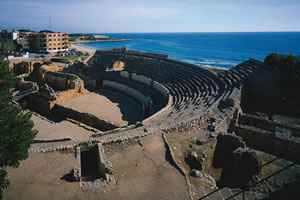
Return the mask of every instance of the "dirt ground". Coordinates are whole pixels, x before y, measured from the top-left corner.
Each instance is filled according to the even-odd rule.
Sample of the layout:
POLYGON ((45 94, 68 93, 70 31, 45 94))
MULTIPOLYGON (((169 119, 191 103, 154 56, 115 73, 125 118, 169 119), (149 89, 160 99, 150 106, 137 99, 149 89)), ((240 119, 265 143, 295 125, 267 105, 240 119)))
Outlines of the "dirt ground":
POLYGON ((78 182, 70 182, 62 178, 72 170, 72 168, 78 164, 73 153, 61 153, 57 152, 49 153, 30 153, 29 158, 21 163, 20 167, 16 169, 9 169, 8 171, 11 183, 10 187, 4 192, 4 199, 10 200, 17 199, 28 199, 32 200, 37 199, 82 199, 86 200, 91 199, 169 199, 189 199, 188 187, 183 175, 172 165, 168 162, 168 155, 161 134, 155 134, 140 139, 140 143, 135 140, 130 142, 110 145, 105 146, 107 159, 111 161, 113 166, 115 182, 103 187, 89 187, 91 188, 80 187, 78 182))
POLYGON ((54 124, 39 117, 34 115, 32 115, 31 120, 33 120, 34 124, 34 129, 38 130, 38 135, 37 133, 36 139, 55 139, 67 137, 71 137, 72 139, 79 140, 87 140, 89 136, 93 134, 94 132, 89 131, 77 125, 65 120, 54 124))
POLYGON ((95 91, 63 102, 58 104, 67 107, 68 107, 81 112, 85 112, 106 120, 120 126, 126 126, 130 124, 133 124, 141 119, 141 114, 136 104, 128 99, 123 97, 119 95, 103 89, 104 90, 95 91))

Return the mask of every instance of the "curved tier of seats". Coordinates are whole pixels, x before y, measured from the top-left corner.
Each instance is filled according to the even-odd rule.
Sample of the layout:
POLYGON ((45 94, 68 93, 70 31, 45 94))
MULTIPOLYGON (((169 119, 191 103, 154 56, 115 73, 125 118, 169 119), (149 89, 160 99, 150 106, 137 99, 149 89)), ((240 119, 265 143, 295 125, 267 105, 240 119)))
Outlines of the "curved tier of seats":
POLYGON ((234 88, 238 88, 242 87, 245 82, 249 79, 257 75, 265 73, 269 71, 271 69, 269 69, 265 66, 264 66, 263 62, 257 60, 251 59, 249 59, 249 60, 239 64, 233 68, 229 70, 224 71, 218 74, 219 77, 224 81, 225 85, 224 95, 223 95, 222 99, 225 99, 229 97, 232 92, 234 88))
POLYGON ((100 50, 95 53, 88 63, 89 67, 94 71, 105 71, 113 66, 115 62, 120 61, 126 65, 123 70, 129 73, 134 73, 148 78, 159 83, 168 89, 169 93, 172 97, 172 105, 170 111, 166 113, 158 119, 151 122, 157 125, 170 125, 175 123, 185 122, 200 116, 216 106, 220 101, 229 97, 234 89, 242 87, 243 83, 256 74, 266 72, 268 69, 259 61, 251 59, 238 65, 230 70, 225 70, 217 75, 207 69, 191 64, 171 59, 166 55, 130 51, 118 48, 111 50, 100 50))
POLYGON ((161 84, 168 89, 173 101, 170 112, 166 113, 167 117, 163 120, 157 120, 157 124, 171 124, 175 121, 178 122, 186 120, 196 116, 209 109, 219 100, 223 93, 225 88, 224 82, 217 76, 213 73, 205 69, 198 66, 170 59, 166 56, 153 54, 144 53, 129 51, 119 51, 114 50, 110 51, 97 51, 92 59, 87 63, 93 68, 104 71, 111 66, 117 61, 121 61, 126 64, 124 70, 130 73, 135 73, 151 79, 161 84))

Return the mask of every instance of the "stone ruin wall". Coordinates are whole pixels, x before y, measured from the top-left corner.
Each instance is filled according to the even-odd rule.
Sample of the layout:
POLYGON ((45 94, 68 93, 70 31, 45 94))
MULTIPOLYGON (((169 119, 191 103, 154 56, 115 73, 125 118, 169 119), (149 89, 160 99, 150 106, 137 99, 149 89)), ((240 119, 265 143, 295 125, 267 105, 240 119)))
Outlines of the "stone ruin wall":
POLYGON ((85 93, 84 84, 82 80, 76 75, 59 72, 62 68, 60 67, 67 67, 67 64, 57 65, 48 61, 47 62, 37 61, 22 61, 18 62, 14 62, 10 63, 10 66, 18 76, 16 88, 24 93, 29 90, 38 92, 35 94, 30 94, 23 98, 42 113, 47 113, 49 114, 56 104, 76 97, 81 95, 85 93), (24 80, 34 75, 37 82, 33 82, 30 80, 24 80))
POLYGON ((232 122, 232 126, 230 130, 240 136, 246 141, 247 145, 260 150, 286 159, 291 160, 299 164, 300 162, 299 156, 300 150, 299 151, 300 143, 300 128, 284 125, 280 123, 246 114, 240 113, 237 119, 232 122), (283 132, 280 131, 283 130, 283 132))
POLYGON ((261 129, 271 132, 275 132, 277 127, 288 129, 291 131, 291 136, 300 138, 300 127, 298 127, 291 125, 285 125, 281 123, 267 119, 250 115, 246 113, 240 113, 239 117, 238 118, 237 124, 246 124, 250 126, 254 126, 261 129))
POLYGON ((28 75, 32 73, 35 69, 37 69, 42 65, 43 61, 39 60, 24 61, 14 60, 9 62, 9 67, 14 71, 16 75, 28 74, 28 75))
POLYGON ((99 118, 91 114, 83 112, 81 112, 56 104, 51 111, 56 115, 62 118, 68 118, 73 119, 87 125, 100 130, 101 131, 107 131, 118 128, 119 126, 105 120, 99 118))

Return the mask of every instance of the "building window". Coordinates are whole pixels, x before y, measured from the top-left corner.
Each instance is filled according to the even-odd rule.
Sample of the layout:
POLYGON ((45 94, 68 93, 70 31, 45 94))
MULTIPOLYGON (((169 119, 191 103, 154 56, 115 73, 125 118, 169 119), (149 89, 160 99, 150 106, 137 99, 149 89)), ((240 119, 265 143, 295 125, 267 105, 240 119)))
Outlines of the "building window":
POLYGON ((60 43, 56 44, 59 45, 60 45, 60 43))
POLYGON ((49 50, 52 50, 52 48, 49 48, 49 50))
POLYGON ((61 48, 58 48, 59 51, 61 48))
POLYGON ((49 33, 49 37, 52 37, 51 33, 50 35, 49 33))
POLYGON ((56 41, 56 39, 53 39, 53 41, 56 41))
POLYGON ((53 50, 56 50, 56 48, 53 48, 53 50))
POLYGON ((60 41, 60 39, 57 40, 60 41))
POLYGON ((47 40, 50 41, 52 41, 52 39, 47 40))

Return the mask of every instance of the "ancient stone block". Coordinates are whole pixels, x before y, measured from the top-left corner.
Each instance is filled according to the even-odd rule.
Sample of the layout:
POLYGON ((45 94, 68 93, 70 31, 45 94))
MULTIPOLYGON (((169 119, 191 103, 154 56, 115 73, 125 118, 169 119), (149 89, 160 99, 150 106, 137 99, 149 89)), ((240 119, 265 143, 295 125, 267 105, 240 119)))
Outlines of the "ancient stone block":
POLYGON ((255 153, 255 151, 251 150, 248 148, 242 148, 240 147, 233 152, 233 159, 232 172, 232 176, 237 177, 239 177, 234 179, 235 180, 237 185, 244 185, 251 181, 255 181, 256 176, 258 176, 261 170, 261 163, 258 157, 255 153))

